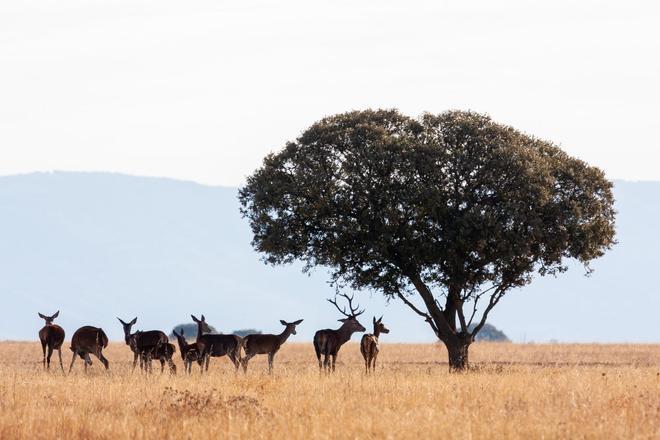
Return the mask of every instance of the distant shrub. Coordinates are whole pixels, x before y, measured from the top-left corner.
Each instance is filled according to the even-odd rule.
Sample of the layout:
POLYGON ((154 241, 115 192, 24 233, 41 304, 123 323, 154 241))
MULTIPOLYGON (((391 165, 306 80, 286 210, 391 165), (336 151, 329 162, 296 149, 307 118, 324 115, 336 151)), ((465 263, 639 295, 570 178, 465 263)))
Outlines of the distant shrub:
POLYGON ((235 330, 233 333, 234 334, 243 337, 250 334, 259 334, 263 333, 259 330, 253 329, 243 329, 239 330, 235 330))
MULTIPOLYGON (((499 330, 494 326, 492 324, 486 323, 476 337, 476 341, 487 342, 510 342, 510 340, 503 331, 499 330)), ((469 327, 471 332, 474 328, 474 324, 469 327)))
MULTIPOLYGON (((176 330, 178 334, 183 330, 187 339, 192 339, 196 338, 197 334, 197 328, 198 328, 196 323, 186 323, 180 324, 175 326, 169 336, 170 340, 175 338, 174 331, 176 330)), ((216 333, 216 329, 212 326, 208 325, 212 333, 216 333)))

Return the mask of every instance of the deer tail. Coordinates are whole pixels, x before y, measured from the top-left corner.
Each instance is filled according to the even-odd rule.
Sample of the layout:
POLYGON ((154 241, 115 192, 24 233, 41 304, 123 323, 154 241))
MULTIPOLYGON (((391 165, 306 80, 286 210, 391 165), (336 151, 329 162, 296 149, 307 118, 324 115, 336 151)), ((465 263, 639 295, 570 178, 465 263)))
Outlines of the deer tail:
POLYGON ((102 328, 99 328, 97 332, 97 344, 103 348, 107 348, 109 340, 102 328))

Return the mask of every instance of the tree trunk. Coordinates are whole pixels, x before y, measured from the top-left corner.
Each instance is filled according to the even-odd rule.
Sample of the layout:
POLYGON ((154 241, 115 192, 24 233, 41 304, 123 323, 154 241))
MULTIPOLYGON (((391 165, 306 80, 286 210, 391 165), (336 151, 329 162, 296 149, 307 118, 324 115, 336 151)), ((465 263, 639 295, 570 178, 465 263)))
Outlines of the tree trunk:
POLYGON ((457 338, 456 340, 445 342, 448 353, 449 368, 450 372, 461 372, 466 371, 469 367, 469 356, 468 358, 470 341, 464 338, 457 338))

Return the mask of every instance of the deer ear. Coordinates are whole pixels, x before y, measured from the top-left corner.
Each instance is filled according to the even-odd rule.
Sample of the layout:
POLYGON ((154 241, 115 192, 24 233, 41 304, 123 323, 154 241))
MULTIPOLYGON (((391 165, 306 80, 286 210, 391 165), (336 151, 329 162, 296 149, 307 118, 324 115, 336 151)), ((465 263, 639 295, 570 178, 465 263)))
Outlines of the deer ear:
POLYGON ((381 316, 378 320, 379 323, 381 323, 383 318, 383 315, 381 315, 381 316))
POLYGON ((345 322, 349 319, 345 318, 341 318, 343 319, 338 319, 338 321, 343 323, 344 322, 345 322))
POLYGON ((123 320, 117 317, 118 321, 123 325, 127 325, 123 320))
POLYGON ((375 325, 377 322, 375 315, 373 318, 373 324, 375 325))
POLYGON ((135 325, 135 322, 136 324, 138 318, 136 316, 130 323, 130 325, 135 325))
POLYGON ((43 319, 47 319, 48 318, 44 315, 38 312, 38 316, 43 319))
POLYGON ((292 323, 295 325, 298 325, 303 322, 303 319, 299 319, 301 320, 298 320, 292 323))
POLYGON ((204 322, 206 321, 205 317, 202 313, 201 317, 201 321, 204 322))
POLYGON ((280 320, 280 322, 283 326, 287 326, 288 324, 286 321, 282 320, 280 320))
POLYGON ((195 316, 191 314, 191 318, 192 318, 194 322, 198 323, 199 321, 195 316))
POLYGON ((59 315, 59 309, 57 312, 53 314, 50 318, 53 319, 57 318, 59 315))

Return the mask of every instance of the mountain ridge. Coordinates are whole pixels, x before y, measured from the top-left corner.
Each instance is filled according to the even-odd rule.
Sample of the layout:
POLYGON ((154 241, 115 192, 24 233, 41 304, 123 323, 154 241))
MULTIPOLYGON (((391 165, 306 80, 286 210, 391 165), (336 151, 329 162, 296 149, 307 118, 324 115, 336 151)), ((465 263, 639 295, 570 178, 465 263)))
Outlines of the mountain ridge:
MULTIPOLYGON (((5 298, 5 311, 11 312, 0 324, 0 339, 34 339, 41 324, 35 313, 51 313, 61 308, 60 322, 70 335, 77 326, 88 324, 101 325, 112 339, 121 339, 121 329, 114 316, 129 319, 138 314, 138 329, 160 328, 169 332, 174 325, 189 321, 189 313, 202 313, 221 331, 252 327, 268 332, 280 332, 279 320, 305 319, 297 340, 310 340, 315 329, 334 326, 338 317, 324 299, 333 295, 323 268, 308 275, 300 273, 301 264, 279 267, 265 266, 250 245, 250 228, 238 211, 237 188, 159 177, 145 177, 114 173, 86 172, 42 172, 0 177, 0 296, 5 298)), ((580 266, 555 279, 536 277, 531 285, 505 296, 489 321, 516 341, 617 342, 660 342, 660 328, 651 312, 660 306, 659 296, 651 281, 660 240, 655 223, 660 216, 660 182, 646 181, 637 182, 615 181, 618 244, 601 259, 594 262, 595 273, 586 279, 580 266), (637 317, 635 322, 626 321, 631 315, 637 317)), ((434 339, 426 324, 397 300, 390 303, 379 293, 359 292, 358 299, 368 309, 363 322, 368 329, 372 315, 384 314, 392 332, 387 339, 392 342, 429 342, 434 339)))

